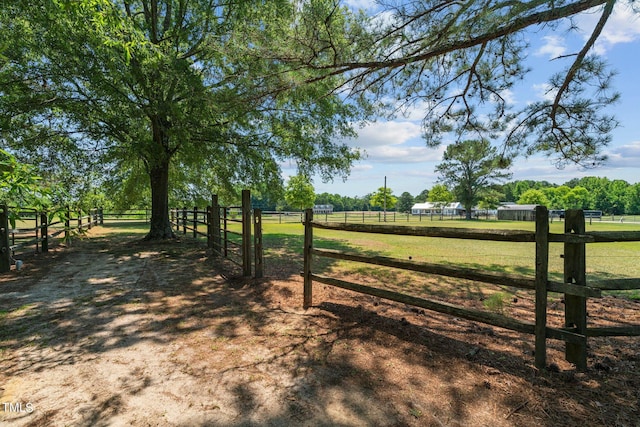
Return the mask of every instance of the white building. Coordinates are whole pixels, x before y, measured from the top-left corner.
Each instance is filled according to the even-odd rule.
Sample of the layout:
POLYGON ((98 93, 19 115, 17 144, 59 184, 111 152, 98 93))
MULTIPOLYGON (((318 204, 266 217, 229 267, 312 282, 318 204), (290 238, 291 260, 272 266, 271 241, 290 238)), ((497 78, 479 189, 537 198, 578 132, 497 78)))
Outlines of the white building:
POLYGON ((442 203, 434 202, 426 202, 422 203, 415 203, 411 209, 411 213, 414 215, 426 215, 435 214, 448 216, 463 215, 465 214, 465 210, 461 203, 458 202, 454 202, 444 205, 444 207, 442 203))
POLYGON ((316 214, 332 214, 333 212, 333 205, 315 205, 313 208, 313 213, 316 214))

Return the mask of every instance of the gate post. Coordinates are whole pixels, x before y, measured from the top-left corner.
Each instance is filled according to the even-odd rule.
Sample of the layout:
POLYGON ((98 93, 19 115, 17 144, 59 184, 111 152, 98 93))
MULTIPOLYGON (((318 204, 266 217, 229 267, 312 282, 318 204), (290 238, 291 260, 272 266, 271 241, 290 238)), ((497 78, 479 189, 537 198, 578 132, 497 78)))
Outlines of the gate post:
POLYGON ((304 225, 305 229, 304 240, 304 246, 303 250, 304 254, 304 268, 303 275, 304 279, 303 300, 303 308, 306 309, 312 305, 312 279, 311 275, 313 242, 313 229, 312 225, 313 217, 313 209, 305 209, 305 218, 304 225))
POLYGON ((251 276, 251 209, 250 190, 242 190, 242 254, 243 276, 251 276))
POLYGON ((10 271, 11 265, 11 250, 9 244, 9 233, 8 208, 6 204, 2 204, 0 207, 0 272, 6 272, 10 271))
POLYGON ((193 238, 196 239, 197 237, 198 217, 198 210, 197 206, 194 206, 193 211, 193 238))
POLYGON ((47 253, 48 251, 48 216, 46 212, 42 212, 40 215, 40 221, 42 229, 41 234, 42 240, 41 249, 43 253, 47 253))
POLYGON ((215 253, 221 255, 222 251, 221 238, 220 227, 221 229, 220 208, 218 199, 218 195, 212 195, 211 213, 212 219, 212 234, 212 247, 215 253))
POLYGON ((254 221, 254 250, 255 278, 263 278, 263 263, 264 259, 263 256, 262 233, 262 226, 261 209, 254 209, 253 215, 254 221))
POLYGON ((535 237, 536 244, 535 267, 535 366, 539 369, 546 369, 546 339, 547 305, 548 269, 549 247, 549 216, 548 209, 544 206, 537 206, 535 212, 535 220, 536 224, 535 237))
POLYGON ((67 205, 66 209, 65 228, 65 243, 68 243, 71 235, 70 231, 71 211, 69 206, 67 205))
MULTIPOLYGON (((586 329, 586 320, 587 316, 586 303, 586 298, 582 296, 565 294, 565 328, 572 328, 574 332, 583 336, 580 343, 566 343, 565 356, 567 361, 575 364, 578 370, 583 371, 587 370, 586 329)), ((568 243, 564 244, 564 282, 582 286, 586 286, 586 268, 585 243, 568 243)), ((578 234, 584 234, 586 230, 585 225, 584 214, 582 210, 567 210, 565 214, 565 233, 578 234)))
POLYGON ((182 220, 183 234, 186 235, 187 229, 187 208, 188 207, 184 206, 182 212, 182 220))
POLYGON ((212 222, 213 224, 212 211, 212 207, 213 206, 209 205, 206 208, 206 219, 205 219, 207 226, 207 246, 210 250, 213 246, 213 237, 212 232, 213 234, 213 229, 212 222))
POLYGON ((36 209, 35 211, 34 209, 34 213, 35 233, 35 252, 38 253, 39 249, 39 239, 41 228, 40 230, 39 224, 40 216, 39 218, 39 214, 36 209))

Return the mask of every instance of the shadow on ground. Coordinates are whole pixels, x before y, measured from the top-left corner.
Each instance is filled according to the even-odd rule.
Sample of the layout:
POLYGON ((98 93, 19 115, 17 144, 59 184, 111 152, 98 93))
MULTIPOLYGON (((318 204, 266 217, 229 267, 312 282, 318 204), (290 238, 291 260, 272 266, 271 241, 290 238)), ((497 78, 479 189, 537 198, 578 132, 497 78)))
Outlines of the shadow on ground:
MULTIPOLYGON (((141 242, 139 234, 110 234, 108 229, 33 261, 21 272, 8 273, 0 280, 0 369, 1 401, 32 401, 37 410, 30 414, 0 413, 0 420, 25 425, 150 425, 215 426, 310 425, 316 426, 379 425, 633 425, 637 422, 640 393, 637 363, 640 358, 637 343, 598 360, 602 367, 584 375, 557 364, 549 373, 533 369, 532 338, 324 286, 317 286, 316 306, 302 311, 300 237, 285 235, 269 235, 265 279, 243 278, 236 266, 210 254, 203 243, 187 238, 171 242, 141 242), (61 408, 60 396, 65 396, 65 408, 61 408)), ((320 242, 318 246, 346 250, 349 242, 320 242)), ((604 344, 614 347, 629 343, 609 338, 604 344)), ((552 348, 551 358, 561 359, 560 350, 552 348)), ((317 268, 331 268, 330 260, 317 268)))

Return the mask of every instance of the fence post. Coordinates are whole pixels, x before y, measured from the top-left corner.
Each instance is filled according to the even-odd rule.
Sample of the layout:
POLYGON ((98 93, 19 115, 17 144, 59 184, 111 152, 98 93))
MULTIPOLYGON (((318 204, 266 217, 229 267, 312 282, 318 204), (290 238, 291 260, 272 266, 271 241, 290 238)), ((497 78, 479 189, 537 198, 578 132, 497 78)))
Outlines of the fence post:
POLYGON ((78 225, 78 230, 81 231, 82 229, 82 212, 80 209, 78 212, 78 219, 77 217, 78 225))
POLYGON ((195 240, 197 237, 198 217, 198 210, 197 206, 194 206, 193 213, 193 236, 195 240))
POLYGON ((306 309, 312 306, 312 279, 311 275, 312 263, 313 237, 313 229, 312 225, 313 217, 313 210, 308 208, 305 212, 305 219, 304 224, 305 228, 304 241, 304 268, 303 275, 304 279, 303 298, 303 308, 306 309))
POLYGON ((69 206, 67 206, 66 209, 65 228, 65 242, 68 242, 70 237, 70 227, 71 215, 71 211, 69 206))
POLYGON ((224 206, 223 211, 223 254, 225 258, 228 257, 228 208, 224 206))
POLYGON ((188 207, 184 206, 182 212, 182 218, 183 234, 186 235, 187 229, 187 208, 188 207))
POLYGON ((104 210, 101 206, 101 208, 99 208, 99 213, 98 211, 99 219, 99 223, 100 225, 104 225, 104 210))
POLYGON ((536 248, 535 263, 535 366, 539 369, 546 369, 546 335, 547 313, 548 260, 549 256, 549 216, 548 209, 544 206, 537 206, 535 212, 535 220, 536 224, 535 233, 536 248))
POLYGON ((175 210, 175 230, 177 234, 180 230, 180 215, 179 208, 176 207, 174 210, 175 210))
POLYGON ((90 208, 88 211, 88 229, 90 230, 92 227, 93 220, 92 219, 92 211, 90 208))
POLYGON ((35 232, 35 252, 37 253, 39 250, 39 238, 40 234, 39 221, 40 218, 38 212, 34 210, 34 214, 35 232))
POLYGON ((212 216, 212 207, 213 206, 209 205, 206 208, 206 219, 205 219, 207 227, 206 229, 207 231, 207 246, 210 250, 213 246, 213 229, 212 225, 213 221, 212 216))
POLYGON ((250 190, 242 190, 242 250, 243 276, 251 276, 251 209, 250 190))
MULTIPOLYGON (((565 357, 567 361, 575 364, 578 370, 583 371, 587 370, 587 356, 586 319, 587 315, 586 306, 586 298, 581 296, 565 294, 565 327, 574 329, 574 332, 583 336, 580 343, 566 343, 565 357)), ((586 286, 586 268, 585 243, 564 243, 564 282, 582 286, 586 286)), ((584 234, 586 230, 583 210, 567 210, 565 214, 565 233, 578 234, 584 234)))
POLYGON ((212 195, 212 242, 214 253, 221 254, 222 244, 221 246, 220 221, 220 208, 218 199, 218 195, 212 195))
POLYGON ((10 271, 11 265, 11 250, 9 244, 9 232, 8 209, 7 205, 3 204, 0 207, 0 272, 6 272, 10 271))
POLYGON ((49 252, 48 251, 48 216, 46 212, 42 212, 40 215, 40 220, 42 228, 41 234, 42 238, 42 242, 41 247, 43 253, 49 252))
POLYGON ((262 224, 261 209, 254 209, 253 213, 254 223, 254 250, 255 278, 263 278, 263 262, 264 260, 263 255, 262 232, 262 224))

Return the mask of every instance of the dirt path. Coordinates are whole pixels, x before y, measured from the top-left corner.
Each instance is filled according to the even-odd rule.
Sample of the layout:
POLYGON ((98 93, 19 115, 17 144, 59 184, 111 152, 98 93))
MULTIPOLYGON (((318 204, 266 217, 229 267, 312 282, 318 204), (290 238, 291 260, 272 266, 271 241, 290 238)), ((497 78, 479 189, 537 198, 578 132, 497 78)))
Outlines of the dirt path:
MULTIPOLYGON (((306 425, 312 426, 455 425, 640 425, 639 340, 601 339, 589 362, 596 368, 583 375, 562 363, 561 346, 550 351, 556 372, 538 373, 532 366, 532 338, 333 289, 318 287, 315 308, 301 310, 301 287, 295 257, 273 251, 267 261, 267 278, 260 281, 242 279, 234 268, 207 256, 202 244, 186 240, 180 243, 149 244, 133 241, 117 242, 95 230, 94 237, 55 253, 26 261, 24 271, 9 273, 0 279, 0 426, 219 426, 306 425)), ((637 303, 606 300, 618 314, 638 317, 637 303)))

